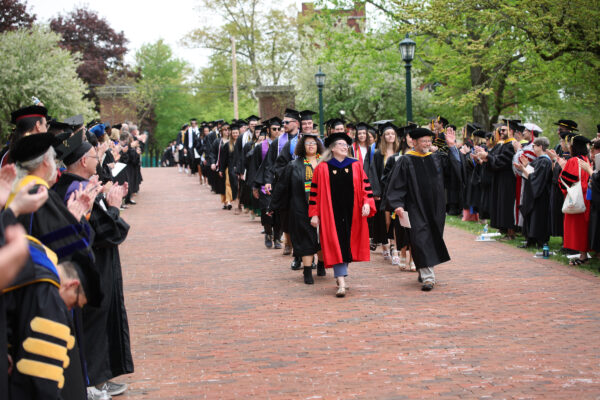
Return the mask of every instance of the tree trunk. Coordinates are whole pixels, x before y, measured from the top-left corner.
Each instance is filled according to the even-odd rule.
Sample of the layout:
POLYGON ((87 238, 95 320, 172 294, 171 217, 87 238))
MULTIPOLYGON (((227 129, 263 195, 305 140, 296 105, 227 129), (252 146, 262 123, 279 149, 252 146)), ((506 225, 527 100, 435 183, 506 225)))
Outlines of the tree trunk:
MULTIPOLYGON (((473 121, 478 123, 482 125, 486 131, 490 130, 489 110, 488 101, 487 95, 480 93, 478 96, 478 103, 473 106, 472 117, 473 115, 473 121)), ((482 67, 476 65, 470 67, 471 83, 473 88, 481 87, 485 81, 486 77, 482 67)))

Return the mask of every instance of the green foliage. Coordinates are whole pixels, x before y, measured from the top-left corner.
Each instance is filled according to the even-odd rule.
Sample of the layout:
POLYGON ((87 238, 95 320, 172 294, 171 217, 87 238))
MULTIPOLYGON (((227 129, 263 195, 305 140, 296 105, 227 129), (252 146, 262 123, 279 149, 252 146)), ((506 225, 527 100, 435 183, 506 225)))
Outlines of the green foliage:
POLYGON ((10 124, 10 113, 16 109, 31 104, 31 96, 37 96, 48 109, 51 116, 60 120, 69 116, 81 113, 88 121, 96 116, 91 102, 84 99, 86 85, 78 76, 76 70, 80 62, 79 54, 72 54, 58 46, 61 37, 45 28, 37 27, 30 29, 24 29, 0 34, 0 71, 0 96, 2 100, 0 104, 0 135, 3 141, 7 138, 12 128, 10 124))
POLYGON ((154 137, 158 146, 163 147, 175 137, 180 126, 186 121, 194 116, 196 111, 193 100, 193 96, 189 86, 185 83, 186 76, 192 71, 184 61, 174 58, 171 48, 161 40, 155 43, 142 46, 136 54, 136 65, 140 78, 135 86, 135 91, 130 94, 130 101, 138 107, 138 121, 153 116, 156 124, 154 131, 154 137))

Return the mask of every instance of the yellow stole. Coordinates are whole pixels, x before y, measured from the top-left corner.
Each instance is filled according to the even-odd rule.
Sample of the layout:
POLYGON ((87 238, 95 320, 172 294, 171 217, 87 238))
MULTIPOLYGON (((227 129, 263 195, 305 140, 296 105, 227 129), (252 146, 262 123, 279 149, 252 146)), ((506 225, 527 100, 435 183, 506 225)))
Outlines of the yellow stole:
POLYGON ((9 206, 18 192, 24 187, 33 182, 37 185, 42 185, 49 189, 49 185, 45 180, 40 177, 33 175, 28 175, 21 179, 17 184, 11 193, 6 203, 5 208, 9 206))

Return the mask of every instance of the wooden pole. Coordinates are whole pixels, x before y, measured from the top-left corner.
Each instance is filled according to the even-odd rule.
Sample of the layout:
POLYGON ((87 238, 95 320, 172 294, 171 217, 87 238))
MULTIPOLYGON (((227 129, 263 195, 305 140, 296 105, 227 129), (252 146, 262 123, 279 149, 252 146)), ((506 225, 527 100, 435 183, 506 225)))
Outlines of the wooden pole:
POLYGON ((236 50, 236 45, 235 38, 231 37, 232 47, 232 80, 233 92, 234 114, 234 118, 239 120, 238 101, 237 78, 237 73, 236 50))

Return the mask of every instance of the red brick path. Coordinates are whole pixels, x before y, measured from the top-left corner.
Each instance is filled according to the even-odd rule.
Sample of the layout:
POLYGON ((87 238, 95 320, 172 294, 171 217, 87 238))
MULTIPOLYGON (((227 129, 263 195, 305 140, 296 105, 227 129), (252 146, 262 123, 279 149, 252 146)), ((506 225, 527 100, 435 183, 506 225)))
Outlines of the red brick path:
POLYGON ((475 243, 472 234, 446 227, 446 239, 453 261, 435 268, 439 283, 432 293, 421 292, 414 273, 402 272, 383 262, 380 254, 374 254, 372 263, 351 264, 348 283, 351 287, 346 299, 337 299, 331 270, 312 286, 303 285, 301 272, 289 270, 290 259, 279 251, 265 249, 258 222, 250 222, 247 216, 221 210, 218 198, 194 179, 177 173, 176 169, 146 169, 138 203, 123 214, 132 227, 128 240, 121 248, 127 306, 129 315, 136 372, 120 380, 131 384, 124 399, 290 399, 348 399, 477 398, 600 399, 600 279, 591 275, 550 261, 534 260, 530 254, 498 243, 475 243))

